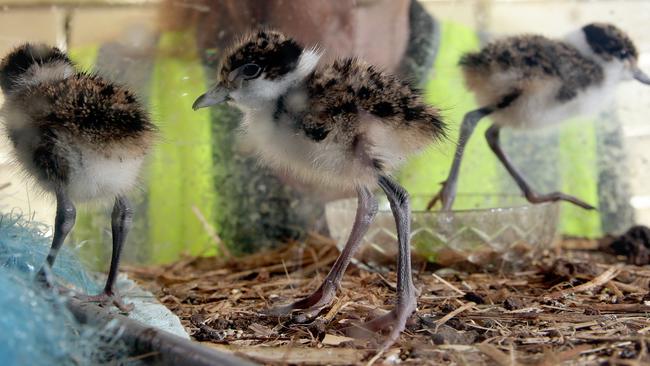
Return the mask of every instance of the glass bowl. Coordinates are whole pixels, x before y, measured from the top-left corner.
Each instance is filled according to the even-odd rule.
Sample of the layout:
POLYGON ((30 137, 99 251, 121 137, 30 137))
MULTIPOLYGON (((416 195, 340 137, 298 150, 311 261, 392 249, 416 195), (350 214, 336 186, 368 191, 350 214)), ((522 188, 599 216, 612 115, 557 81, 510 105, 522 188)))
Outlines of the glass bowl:
MULTIPOLYGON (((530 204, 519 196, 468 194, 457 196, 453 212, 428 211, 424 209, 430 197, 416 196, 411 198, 412 209, 411 244, 415 256, 443 266, 457 266, 466 264, 486 269, 497 267, 503 268, 503 264, 521 264, 529 262, 530 258, 551 247, 558 237, 559 203, 530 204)), ((386 199, 379 201, 379 211, 375 220, 364 237, 364 244, 356 258, 366 263, 382 264, 395 261, 397 253, 397 237, 394 220, 386 199)), ((326 217, 331 235, 337 242, 341 250, 345 244, 355 217, 357 203, 355 199, 344 199, 331 202, 326 205, 326 217)))

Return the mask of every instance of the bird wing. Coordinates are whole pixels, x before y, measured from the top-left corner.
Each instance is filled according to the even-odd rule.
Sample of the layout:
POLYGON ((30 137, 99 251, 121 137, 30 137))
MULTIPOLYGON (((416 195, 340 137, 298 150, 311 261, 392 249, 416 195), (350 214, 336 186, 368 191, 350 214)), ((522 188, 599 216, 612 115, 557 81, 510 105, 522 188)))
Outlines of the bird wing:
POLYGON ((32 118, 44 128, 75 135, 93 141, 110 141, 125 138, 135 138, 153 133, 156 129, 149 119, 148 115, 135 96, 125 88, 114 84, 94 75, 79 73, 63 80, 51 83, 43 83, 26 90, 23 99, 33 101, 33 104, 40 107, 32 110, 32 118))
MULTIPOLYGON (((404 129, 408 127, 419 130, 422 135, 432 139, 438 138, 444 135, 445 126, 437 109, 425 103, 419 91, 412 87, 409 83, 394 76, 380 71, 375 67, 354 58, 348 58, 337 61, 314 74, 308 84, 310 96, 316 106, 316 110, 321 111, 321 118, 314 118, 312 122, 318 124, 318 121, 330 121, 330 123, 349 124, 354 120, 358 120, 361 112, 365 112, 394 127, 404 129)), ((310 126, 309 120, 305 122, 306 126, 310 126)))
POLYGON ((567 100, 573 98, 578 91, 602 80, 603 76, 602 68, 593 61, 585 57, 574 47, 564 42, 550 39, 537 35, 524 35, 498 40, 489 44, 479 51, 467 53, 460 58, 459 65, 463 68, 466 78, 482 80, 486 83, 490 75, 501 73, 507 73, 511 75, 517 75, 517 81, 522 82, 533 79, 542 78, 556 78, 563 84, 557 96, 558 100, 567 100))

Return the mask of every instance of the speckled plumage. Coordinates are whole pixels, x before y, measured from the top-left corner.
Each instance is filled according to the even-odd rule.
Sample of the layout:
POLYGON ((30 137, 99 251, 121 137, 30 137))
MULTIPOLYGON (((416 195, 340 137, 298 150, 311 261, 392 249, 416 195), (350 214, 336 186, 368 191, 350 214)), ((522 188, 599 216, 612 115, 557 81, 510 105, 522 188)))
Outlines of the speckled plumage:
MULTIPOLYGON (((335 144, 349 148, 349 158, 365 157, 368 164, 364 169, 370 168, 376 170, 376 174, 389 173, 403 160, 393 161, 393 156, 383 156, 358 149, 365 149, 360 144, 374 143, 368 135, 367 127, 373 120, 380 121, 386 128, 394 131, 395 140, 401 139, 403 143, 402 149, 405 154, 419 150, 444 135, 444 125, 436 109, 424 103, 418 92, 407 83, 387 74, 380 72, 374 67, 356 59, 348 58, 318 68, 306 78, 305 84, 289 89, 286 96, 280 97, 273 113, 273 118, 278 124, 291 124, 298 135, 302 135, 316 143, 335 144), (288 106, 287 98, 295 97, 295 94, 306 94, 306 101, 297 107, 288 106)), ((313 169, 321 169, 322 165, 313 169)))
POLYGON ((33 119, 34 126, 40 129, 47 129, 57 134, 68 134, 75 137, 79 143, 92 144, 98 148, 107 147, 114 144, 123 145, 133 151, 142 154, 148 150, 156 128, 149 120, 148 115, 133 93, 124 88, 92 74, 78 73, 72 76, 57 82, 44 83, 35 87, 26 88, 12 95, 11 99, 28 111, 29 116, 33 119))
POLYGON ((408 155, 418 152, 445 134, 444 125, 437 109, 424 103, 418 91, 405 82, 357 59, 351 58, 339 60, 327 65, 316 65, 320 55, 315 49, 304 49, 291 39, 278 32, 260 31, 247 36, 224 59, 219 75, 221 85, 236 90, 231 94, 232 102, 244 111, 243 131, 244 140, 257 148, 263 161, 276 168, 290 170, 302 178, 345 189, 353 189, 357 186, 375 186, 379 174, 388 174, 404 162, 408 155), (259 64, 263 69, 262 77, 240 87, 236 83, 247 83, 233 77, 242 66, 252 62, 259 64))
POLYGON ((486 138, 489 146, 518 185, 529 202, 536 203, 564 200, 586 209, 595 208, 575 197, 559 192, 537 194, 500 147, 500 131, 502 127, 517 128, 535 128, 561 123, 571 117, 595 114, 609 103, 619 83, 633 78, 645 84, 650 84, 650 78, 638 68, 636 48, 628 36, 613 25, 601 23, 592 23, 570 33, 562 40, 553 40, 539 35, 527 35, 510 37, 492 42, 479 51, 466 54, 459 61, 467 86, 474 94, 480 107, 466 114, 461 125, 458 145, 448 177, 439 193, 428 204, 429 209, 440 199, 444 210, 450 210, 454 201, 461 160, 465 146, 478 122, 488 115, 495 122, 486 132, 486 138))
MULTIPOLYGON (((26 85, 14 82, 4 85, 6 101, 1 111, 8 135, 14 147, 18 163, 48 191, 67 190, 72 197, 83 200, 123 193, 134 184, 138 168, 153 141, 156 129, 150 121, 146 112, 131 92, 97 76, 73 71, 69 76, 26 85), (101 168, 93 164, 107 164, 112 169, 126 169, 116 175, 128 181, 114 181, 113 176, 98 173, 101 168)), ((46 61, 36 58, 40 74, 49 73, 47 60, 63 60, 72 70, 75 66, 67 59, 46 56, 46 61)), ((0 75, 7 76, 16 53, 23 53, 26 46, 15 51, 6 58, 3 64, 10 65, 0 70, 0 75)), ((21 80, 26 77, 18 75, 7 80, 21 80)), ((55 50, 54 54, 59 55, 61 51, 55 50)))
POLYGON ((220 68, 221 81, 231 82, 229 73, 253 59, 265 68, 266 76, 269 80, 277 79, 295 68, 303 48, 297 42, 281 33, 272 31, 262 30, 245 35, 225 53, 229 56, 224 58, 220 68))
POLYGON ((103 292, 97 296, 77 295, 89 301, 114 304, 125 312, 132 308, 123 304, 114 287, 118 272, 121 252, 133 218, 133 211, 125 195, 136 182, 141 165, 155 138, 156 129, 138 100, 129 90, 94 75, 78 72, 66 54, 56 48, 40 44, 25 44, 15 49, 6 56, 0 65, 0 83, 5 99, 0 116, 13 147, 16 161, 29 178, 33 178, 40 187, 56 197, 56 212, 52 245, 45 264, 37 274, 37 280, 52 285, 49 273, 59 251, 76 220, 75 202, 103 198, 114 199, 111 221, 113 248, 109 272, 103 292))
POLYGON ((511 87, 515 89, 526 90, 530 81, 538 79, 556 79, 561 86, 555 95, 555 99, 561 102, 574 98, 578 92, 590 86, 602 83, 604 76, 602 67, 593 60, 581 54, 576 48, 565 42, 550 39, 537 35, 523 35, 498 40, 488 45, 479 51, 463 55, 459 62, 470 89, 479 90, 482 84, 491 82, 488 78, 496 73, 503 73, 514 72, 518 73, 518 80, 513 80, 511 87))
POLYGON ((445 127, 438 110, 423 101, 419 91, 415 89, 407 82, 380 71, 375 67, 357 59, 348 58, 323 67, 311 74, 307 81, 307 90, 310 100, 309 112, 314 120, 319 121, 325 130, 342 131, 359 122, 358 114, 363 111, 371 114, 396 129, 402 128, 411 132, 413 144, 427 144, 438 139, 444 135, 445 127))
POLYGON ((357 191, 358 209, 348 242, 320 288, 306 298, 271 312, 280 314, 303 309, 307 314, 317 313, 331 302, 344 273, 377 211, 377 203, 371 190, 381 188, 389 200, 396 222, 399 247, 398 265, 397 304, 394 310, 368 324, 373 331, 393 327, 382 347, 384 351, 396 340, 416 306, 416 295, 412 281, 410 257, 410 210, 408 193, 389 175, 412 154, 417 153, 445 135, 445 125, 437 109, 426 104, 419 92, 406 82, 354 58, 339 60, 329 64, 320 63, 320 53, 315 49, 304 49, 288 37, 274 31, 259 31, 247 36, 225 56, 217 85, 196 100, 192 108, 197 109, 228 101, 243 111, 241 130, 243 141, 255 150, 263 162, 277 169, 285 170, 300 178, 322 184, 340 190, 357 191))
POLYGON ((629 77, 628 63, 636 63, 637 51, 628 36, 612 25, 593 22, 570 34, 563 40, 550 39, 539 35, 526 35, 509 37, 491 42, 479 51, 465 54, 459 61, 467 86, 475 95, 479 105, 496 107, 504 96, 519 93, 518 97, 506 108, 496 108, 492 117, 498 125, 513 127, 533 127, 559 123, 571 116, 593 113, 612 96, 615 85, 629 77))

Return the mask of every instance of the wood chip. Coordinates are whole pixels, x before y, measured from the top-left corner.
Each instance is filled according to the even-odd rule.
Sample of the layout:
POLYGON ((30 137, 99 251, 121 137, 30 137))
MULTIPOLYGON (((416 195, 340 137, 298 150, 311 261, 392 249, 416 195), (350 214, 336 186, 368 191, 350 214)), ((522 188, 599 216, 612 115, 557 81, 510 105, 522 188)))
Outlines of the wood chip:
POLYGON ((618 275, 620 269, 616 267, 611 267, 603 272, 598 276, 592 280, 588 282, 578 286, 571 288, 551 293, 548 297, 552 299, 555 299, 566 296, 570 294, 587 291, 603 285, 618 275))
POLYGON ((348 342, 354 341, 356 339, 352 338, 343 336, 339 336, 331 334, 326 334, 322 341, 323 344, 333 346, 337 346, 343 343, 348 342))

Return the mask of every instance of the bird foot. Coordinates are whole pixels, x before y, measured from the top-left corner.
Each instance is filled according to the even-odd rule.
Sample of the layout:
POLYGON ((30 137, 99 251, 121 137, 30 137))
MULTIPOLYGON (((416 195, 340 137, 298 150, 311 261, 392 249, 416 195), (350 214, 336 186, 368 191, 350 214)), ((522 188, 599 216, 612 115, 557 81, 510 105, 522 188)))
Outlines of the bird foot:
POLYGON ((531 203, 539 203, 548 202, 565 201, 574 204, 582 208, 589 210, 596 210, 596 207, 593 206, 573 196, 565 194, 561 192, 554 192, 547 194, 543 195, 539 195, 534 193, 529 193, 525 195, 527 200, 531 203))
POLYGON ((298 323, 303 323, 308 322, 317 317, 324 308, 330 305, 334 298, 336 291, 336 286, 331 282, 327 280, 316 291, 307 297, 287 305, 275 307, 267 310, 265 314, 272 316, 285 316, 291 314, 293 315, 293 319, 298 323))
POLYGON ((355 325, 344 330, 347 335, 356 338, 366 338, 387 329, 390 329, 388 336, 384 341, 379 349, 380 353, 385 351, 393 345, 398 340, 401 333, 405 328, 409 317, 416 311, 416 301, 415 297, 411 297, 405 304, 398 304, 394 309, 387 313, 362 324, 355 325))
POLYGON ((117 308, 122 312, 127 314, 131 312, 134 308, 134 304, 126 304, 120 295, 116 293, 109 293, 105 291, 97 295, 93 295, 75 294, 74 297, 81 301, 91 303, 98 303, 98 305, 104 307, 109 305, 113 305, 117 308))
POLYGON ((446 180, 440 183, 442 187, 440 189, 432 198, 428 203, 426 207, 426 211, 431 210, 439 201, 442 205, 442 211, 449 211, 451 208, 451 204, 453 200, 453 195, 449 186, 446 180))
POLYGON ((34 278, 34 281, 43 288, 46 289, 50 289, 54 287, 54 282, 52 278, 46 272, 42 267, 37 273, 34 278))
POLYGON ((89 295, 77 293, 64 287, 55 285, 52 279, 48 276, 44 270, 40 270, 36 275, 34 280, 45 289, 52 289, 56 288, 61 294, 69 294, 80 301, 92 303, 97 303, 101 306, 105 306, 111 304, 124 313, 128 313, 134 309, 134 304, 125 304, 119 294, 115 293, 109 293, 105 291, 97 295, 89 295))

